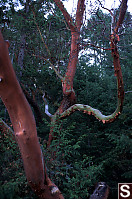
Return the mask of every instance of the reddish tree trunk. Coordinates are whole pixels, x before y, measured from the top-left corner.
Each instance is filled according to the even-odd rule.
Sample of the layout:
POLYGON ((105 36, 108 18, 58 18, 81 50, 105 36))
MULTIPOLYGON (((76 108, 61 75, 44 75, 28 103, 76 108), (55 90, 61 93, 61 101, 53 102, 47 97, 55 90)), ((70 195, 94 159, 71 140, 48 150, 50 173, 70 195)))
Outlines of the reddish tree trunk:
MULTIPOLYGON (((62 12, 67 23, 71 31, 71 46, 69 60, 67 68, 67 70, 63 79, 62 82, 63 99, 60 106, 58 110, 55 114, 55 118, 57 113, 61 114, 62 113, 70 107, 76 103, 76 98, 75 93, 73 87, 73 82, 76 70, 78 59, 79 48, 80 42, 80 30, 83 20, 83 15, 85 6, 84 2, 86 1, 84 0, 78 0, 78 2, 76 14, 76 19, 74 23, 72 20, 72 19, 69 14, 64 7, 63 2, 62 4, 61 0, 54 0, 54 1, 58 7, 62 12)), ((54 136, 53 133, 53 128, 51 128, 49 136, 48 145, 49 146, 54 136)), ((52 120, 54 124, 55 123, 55 119, 53 118, 52 120)))
POLYGON ((46 169, 44 167, 43 157, 37 135, 35 120, 30 107, 26 99, 18 82, 10 60, 7 43, 3 39, 1 32, 0 33, 0 96, 8 111, 11 121, 13 125, 15 136, 20 149, 24 165, 26 176, 29 183, 32 188, 37 194, 40 197, 44 199, 64 199, 60 192, 58 188, 51 182, 46 173, 46 169))
POLYGON ((60 0, 53 0, 62 12, 69 27, 71 31, 71 48, 70 52, 69 61, 65 75, 62 82, 63 92, 63 100, 59 109, 60 114, 61 113, 67 109, 69 107, 74 104, 75 104, 75 94, 73 88, 73 82, 76 70, 76 65, 77 67, 79 49, 80 41, 80 30, 82 23, 83 19, 83 15, 85 6, 84 4, 85 0, 78 0, 78 4, 76 13, 76 17, 75 24, 72 20, 72 19, 69 14, 64 7, 64 6, 60 0))

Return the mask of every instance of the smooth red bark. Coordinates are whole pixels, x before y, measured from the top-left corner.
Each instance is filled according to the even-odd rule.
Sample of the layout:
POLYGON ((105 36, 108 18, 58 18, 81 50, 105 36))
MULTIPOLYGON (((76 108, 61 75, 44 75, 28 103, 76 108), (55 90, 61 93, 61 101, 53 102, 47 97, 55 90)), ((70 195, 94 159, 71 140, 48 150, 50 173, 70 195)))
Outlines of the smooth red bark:
POLYGON ((37 135, 35 120, 33 114, 29 105, 16 78, 16 76, 11 63, 8 51, 8 44, 4 41, 1 31, 0 34, 0 96, 7 109, 12 123, 17 143, 20 149, 21 154, 27 179, 31 187, 36 193, 40 197, 44 199, 63 199, 63 197, 59 190, 51 181, 48 177, 46 171, 44 164, 43 157, 37 135))
MULTIPOLYGON (((61 114, 71 106, 75 104, 76 102, 76 98, 75 93, 73 87, 73 82, 76 70, 78 59, 79 48, 80 42, 80 30, 83 20, 83 15, 85 7, 85 0, 78 0, 78 2, 76 14, 76 17, 75 24, 69 14, 66 10, 61 0, 54 0, 54 1, 63 14, 64 17, 70 29, 71 33, 71 46, 69 60, 67 68, 67 70, 63 79, 62 82, 63 99, 57 113, 61 114)), ((53 133, 53 128, 51 128, 49 136, 48 145, 49 147, 54 136, 53 133)), ((52 122, 54 124, 55 124, 55 120, 53 117, 52 122)), ((55 114, 56 116, 56 113, 55 114)))
MULTIPOLYGON (((70 52, 69 61, 63 82, 62 81, 63 93, 64 97, 67 96, 69 96, 70 93, 72 93, 72 97, 70 96, 69 98, 74 101, 75 97, 75 93, 73 91, 73 80, 75 75, 77 63, 78 61, 78 57, 80 41, 80 30, 83 20, 83 15, 85 6, 84 2, 86 1, 84 0, 78 0, 78 2, 76 14, 76 17, 75 24, 72 20, 72 19, 69 14, 64 7, 63 3, 59 0, 54 0, 54 1, 59 8, 62 12, 67 23, 71 31, 71 48, 70 52)), ((65 110, 67 110, 61 107, 63 106, 61 104, 60 113, 61 112, 65 110), (63 109, 62 111, 61 108, 63 109)))
POLYGON ((114 31, 116 33, 117 33, 119 28, 122 24, 124 19, 127 8, 127 1, 129 0, 122 0, 120 8, 119 18, 117 22, 116 27, 114 31))

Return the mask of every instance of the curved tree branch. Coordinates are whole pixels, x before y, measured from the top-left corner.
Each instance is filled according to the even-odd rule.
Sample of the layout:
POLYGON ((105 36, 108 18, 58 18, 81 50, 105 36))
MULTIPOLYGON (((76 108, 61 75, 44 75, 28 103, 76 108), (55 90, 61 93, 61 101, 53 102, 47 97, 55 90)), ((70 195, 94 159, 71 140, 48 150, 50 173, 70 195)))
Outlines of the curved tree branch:
MULTIPOLYGON (((75 103, 75 94, 73 88, 73 81, 76 69, 78 59, 79 45, 80 32, 81 24, 83 19, 84 5, 84 0, 78 0, 78 5, 76 15, 76 29, 74 29, 73 32, 71 27, 71 47, 69 61, 66 73, 65 74, 64 80, 62 81, 63 93, 63 99, 61 104, 58 110, 54 115, 55 116, 51 119, 55 121, 55 120, 59 119, 66 117, 74 112, 78 110, 88 114, 90 115, 91 114, 95 116, 96 118, 104 123, 112 122, 113 121, 118 117, 122 110, 124 97, 124 88, 122 75, 119 57, 119 54, 117 48, 117 40, 114 35, 113 33, 111 36, 111 45, 110 43, 113 60, 115 75, 117 77, 118 97, 117 107, 115 111, 115 112, 110 115, 107 116, 102 114, 99 110, 95 109, 88 105, 76 104, 75 103)), ((59 7, 63 14, 66 20, 70 17, 65 9, 61 1, 59 0, 54 0, 54 1, 58 7, 59 7)), ((49 146, 51 142, 52 138, 53 140, 52 130, 53 132, 52 128, 51 131, 49 135, 49 146)), ((122 12, 122 7, 121 5, 120 15, 119 13, 119 18, 125 18, 121 14, 125 15, 125 12, 122 12)), ((124 2, 125 1, 127 4, 127 0, 121 0, 124 2)))
POLYGON ((101 8, 102 8, 108 11, 111 15, 112 17, 113 15, 113 14, 111 10, 112 9, 109 9, 103 6, 101 1, 99 0, 98 1, 100 4, 101 8))

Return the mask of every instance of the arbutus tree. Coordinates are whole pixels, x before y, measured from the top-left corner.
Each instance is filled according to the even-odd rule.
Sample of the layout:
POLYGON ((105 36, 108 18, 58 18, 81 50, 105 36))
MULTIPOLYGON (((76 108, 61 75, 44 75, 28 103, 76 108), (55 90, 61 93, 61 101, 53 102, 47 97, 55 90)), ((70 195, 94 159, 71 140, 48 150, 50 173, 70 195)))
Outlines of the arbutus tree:
MULTIPOLYGON (((58 188, 49 178, 47 174, 45 165, 43 157, 38 140, 37 135, 35 120, 33 114, 29 105, 18 82, 14 71, 11 62, 8 51, 9 43, 3 40, 2 33, 0 33, 0 96, 2 100, 8 111, 13 127, 16 139, 19 146, 22 158, 27 179, 31 187, 36 194, 41 198, 45 199, 60 198, 60 199, 64 198, 58 188)), ((124 95, 123 81, 118 51, 117 47, 118 37, 118 30, 122 23, 126 12, 127 6, 127 0, 122 0, 120 8, 119 18, 114 28, 110 38, 111 53, 112 53, 115 75, 117 78, 117 99, 118 99, 116 111, 110 115, 106 116, 102 114, 99 110, 93 108, 88 105, 76 104, 76 99, 75 92, 73 88, 73 82, 76 70, 78 59, 79 50, 80 42, 80 31, 82 24, 83 20, 83 16, 85 8, 85 0, 78 0, 75 22, 71 17, 60 0, 53 0, 58 7, 62 13, 69 28, 71 32, 71 46, 68 65, 65 74, 63 78, 56 70, 56 73, 61 80, 62 84, 63 99, 60 106, 55 114, 51 118, 52 127, 49 136, 48 145, 49 147, 53 137, 54 139, 53 128, 55 123, 71 114, 76 111, 81 111, 89 115, 93 114, 96 118, 104 123, 112 122, 118 117, 122 110, 123 105, 124 95)), ((47 103, 45 109, 48 113, 47 103)), ((44 101, 46 99, 43 97, 44 101)))
MULTIPOLYGON (((78 110, 90 115, 94 115, 96 118, 104 123, 108 123, 113 121, 118 117, 122 110, 124 96, 124 92, 123 81, 120 63, 119 58, 119 54, 117 48, 117 43, 118 29, 121 24, 122 24, 125 14, 127 7, 127 1, 122 1, 121 6, 119 18, 116 26, 113 30, 110 41, 111 41, 111 48, 112 54, 115 73, 115 75, 117 78, 118 96, 118 100, 117 107, 114 113, 110 115, 106 116, 102 114, 99 110, 93 108, 87 105, 77 104, 75 104, 76 96, 75 98, 75 93, 73 87, 73 80, 75 75, 78 58, 79 48, 80 30, 83 19, 83 15, 85 7, 85 1, 78 1, 78 3, 75 22, 72 21, 72 19, 69 14, 68 14, 61 1, 57 0, 55 0, 56 5, 57 5, 62 12, 69 27, 71 31, 71 48, 70 52, 69 61, 65 75, 61 80, 62 81, 63 99, 61 105, 58 110, 55 114, 52 120, 55 121, 56 119, 55 117, 63 118, 78 110)), ((52 139, 52 130, 49 137, 49 145, 52 139)), ((114 17, 113 14, 112 17, 114 17)))

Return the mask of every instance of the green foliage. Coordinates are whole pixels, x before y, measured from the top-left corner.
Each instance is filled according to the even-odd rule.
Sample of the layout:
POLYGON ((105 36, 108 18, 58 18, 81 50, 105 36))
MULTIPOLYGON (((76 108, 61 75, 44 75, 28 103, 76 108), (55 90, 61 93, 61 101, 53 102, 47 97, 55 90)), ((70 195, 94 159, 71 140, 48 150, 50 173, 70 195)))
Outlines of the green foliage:
POLYGON ((70 125, 66 125, 70 122, 66 120, 62 122, 64 123, 59 123, 54 129, 57 134, 57 139, 53 140, 53 141, 50 147, 47 151, 46 154, 47 154, 46 159, 46 165, 48 166, 49 172, 49 176, 55 181, 58 186, 61 185, 60 188, 61 188, 63 192, 65 197, 74 198, 79 198, 79 196, 84 197, 89 196, 88 190, 89 190, 91 185, 92 185, 91 181, 94 181, 94 178, 96 178, 97 167, 91 166, 90 168, 90 164, 92 164, 92 157, 90 157, 85 154, 82 155, 80 152, 82 147, 82 142, 84 139, 84 135, 79 135, 79 132, 78 135, 79 137, 77 141, 75 134, 75 130, 77 125, 76 122, 70 123, 70 125), (61 127, 62 127, 63 124, 63 130, 61 127))
POLYGON ((27 184, 27 183, 23 167, 23 165, 20 153, 14 137, 14 135, 12 135, 10 131, 3 131, 1 128, 0 131, 0 169, 1 173, 0 178, 0 198, 3 199, 31 199, 36 198, 34 194, 32 192, 27 184))

